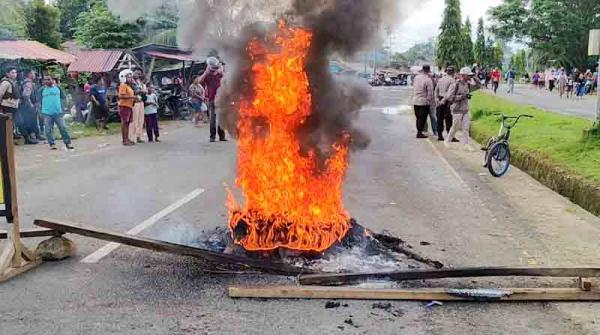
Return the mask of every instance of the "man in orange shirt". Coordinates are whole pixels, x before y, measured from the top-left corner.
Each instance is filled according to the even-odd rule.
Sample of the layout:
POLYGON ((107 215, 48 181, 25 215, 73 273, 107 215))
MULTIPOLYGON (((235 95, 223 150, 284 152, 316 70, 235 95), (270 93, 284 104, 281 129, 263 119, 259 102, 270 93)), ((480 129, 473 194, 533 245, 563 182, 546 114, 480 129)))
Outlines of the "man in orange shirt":
POLYGON ((133 83, 133 72, 130 70, 124 70, 120 72, 119 77, 121 83, 119 87, 119 96, 118 103, 121 122, 122 144, 125 146, 133 146, 135 143, 129 139, 129 128, 131 121, 132 123, 133 108, 136 98, 133 88, 131 87, 133 83))

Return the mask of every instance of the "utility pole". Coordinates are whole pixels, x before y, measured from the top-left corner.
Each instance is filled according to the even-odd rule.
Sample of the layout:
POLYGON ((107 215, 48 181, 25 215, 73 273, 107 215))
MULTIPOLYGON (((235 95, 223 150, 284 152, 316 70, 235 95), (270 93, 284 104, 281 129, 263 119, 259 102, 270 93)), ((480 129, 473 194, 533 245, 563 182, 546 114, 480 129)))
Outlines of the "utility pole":
MULTIPOLYGON (((600 29, 590 30, 589 37, 589 43, 588 54, 591 56, 596 56, 600 57, 600 33, 600 29)), ((597 88, 598 99, 596 109, 596 121, 595 126, 596 130, 600 130, 600 87, 597 88)), ((599 57, 598 66, 595 71, 600 72, 600 59, 599 57)), ((598 84, 600 84, 600 79, 596 78, 598 84)))

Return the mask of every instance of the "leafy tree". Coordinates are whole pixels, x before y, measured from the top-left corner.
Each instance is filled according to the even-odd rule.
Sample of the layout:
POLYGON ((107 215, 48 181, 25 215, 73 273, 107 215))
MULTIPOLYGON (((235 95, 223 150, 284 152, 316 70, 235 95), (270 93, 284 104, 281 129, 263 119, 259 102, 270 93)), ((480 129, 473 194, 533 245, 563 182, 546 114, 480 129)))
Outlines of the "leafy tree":
POLYGON ((89 11, 81 13, 77 19, 74 37, 75 37, 78 43, 88 48, 130 48, 139 43, 142 39, 138 25, 131 23, 122 23, 119 18, 111 13, 103 2, 97 1, 89 11))
POLYGON ((177 46, 177 31, 179 20, 179 10, 176 2, 163 1, 156 9, 145 15, 142 19, 144 23, 144 38, 149 42, 175 46, 177 46))
POLYGON ((480 65, 485 65, 485 50, 486 46, 485 33, 484 23, 483 18, 480 18, 478 22, 477 31, 476 41, 474 47, 474 53, 475 61, 480 65))
POLYGON ((392 56, 392 63, 401 66, 409 67, 418 63, 430 63, 434 60, 435 52, 434 40, 432 39, 427 42, 416 44, 412 47, 406 51, 402 53, 397 53, 392 56))
POLYGON ((594 0, 504 0, 502 4, 491 10, 492 24, 492 31, 498 37, 504 39, 516 39, 527 43, 540 62, 549 65, 550 62, 567 67, 584 67, 592 60, 587 56, 588 30, 600 27, 600 1, 594 0))
POLYGON ((3 8, 0 12, 0 38, 24 38, 27 34, 27 24, 25 18, 25 6, 22 0, 1 0, 3 3, 3 8))
POLYGON ((464 34, 462 26, 462 22, 460 4, 460 0, 446 0, 446 7, 442 23, 440 28, 441 32, 438 38, 438 46, 436 55, 438 67, 443 68, 452 65, 460 67, 460 66, 464 65, 464 57, 463 50, 464 34))
POLYGON ((527 54, 525 50, 521 50, 521 51, 511 55, 510 64, 510 68, 511 68, 515 71, 517 75, 522 76, 526 73, 527 69, 526 70, 527 62, 527 54))
POLYGON ((463 39, 464 37, 463 46, 463 64, 472 65, 474 62, 474 47, 472 39, 472 25, 468 16, 463 27, 463 39))
POLYGON ((91 4, 91 0, 57 0, 56 4, 59 9, 61 13, 60 26, 60 30, 62 34, 65 38, 70 39, 73 37, 76 21, 79 15, 84 12, 90 9, 91 4))
POLYGON ((32 39, 40 42, 54 48, 59 48, 62 40, 62 37, 59 31, 60 23, 60 13, 59 9, 52 5, 46 4, 44 0, 31 0, 25 9, 26 15, 26 24, 28 36, 32 39))

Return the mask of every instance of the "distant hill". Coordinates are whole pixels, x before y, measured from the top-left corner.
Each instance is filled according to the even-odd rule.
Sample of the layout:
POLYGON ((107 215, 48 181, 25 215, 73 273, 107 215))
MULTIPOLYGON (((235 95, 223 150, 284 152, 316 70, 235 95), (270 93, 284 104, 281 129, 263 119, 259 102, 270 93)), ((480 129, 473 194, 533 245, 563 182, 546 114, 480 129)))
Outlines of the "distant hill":
POLYGON ((416 44, 405 52, 401 53, 395 53, 392 57, 392 65, 399 67, 404 67, 408 68, 415 65, 432 64, 434 60, 435 50, 435 44, 433 39, 428 40, 430 41, 424 43, 416 44))

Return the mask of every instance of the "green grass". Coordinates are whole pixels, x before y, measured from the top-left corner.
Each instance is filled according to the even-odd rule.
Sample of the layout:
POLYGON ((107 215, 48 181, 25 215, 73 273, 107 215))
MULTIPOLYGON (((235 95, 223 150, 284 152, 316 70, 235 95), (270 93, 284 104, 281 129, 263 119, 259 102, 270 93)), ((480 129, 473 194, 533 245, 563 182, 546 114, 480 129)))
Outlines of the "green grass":
MULTIPOLYGON (((95 126, 85 126, 84 124, 72 122, 73 123, 67 123, 67 127, 70 133, 73 138, 78 138, 98 136, 105 136, 109 135, 120 134, 120 123, 110 123, 106 126, 110 129, 107 130, 97 131, 95 126)), ((55 129, 55 136, 59 135, 57 127, 55 129)))
POLYGON ((512 148, 521 151, 538 154, 550 161, 554 165, 595 182, 600 182, 600 139, 582 141, 584 129, 589 129, 592 125, 591 121, 577 117, 563 115, 536 108, 528 105, 516 104, 501 98, 480 92, 473 96, 471 107, 473 123, 472 128, 472 136, 480 142, 484 142, 490 137, 497 135, 499 128, 500 122, 494 113, 502 113, 509 115, 529 114, 534 116, 534 119, 522 119, 512 131, 510 143, 512 148))

